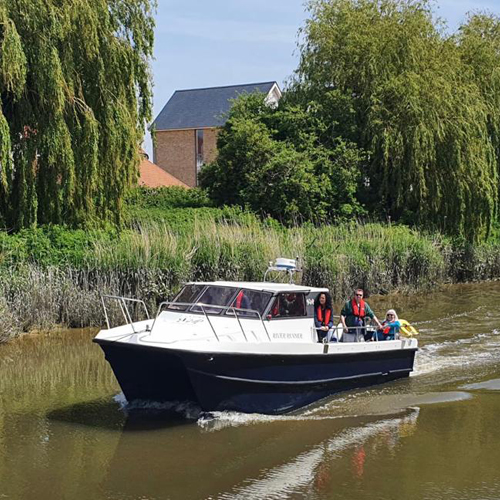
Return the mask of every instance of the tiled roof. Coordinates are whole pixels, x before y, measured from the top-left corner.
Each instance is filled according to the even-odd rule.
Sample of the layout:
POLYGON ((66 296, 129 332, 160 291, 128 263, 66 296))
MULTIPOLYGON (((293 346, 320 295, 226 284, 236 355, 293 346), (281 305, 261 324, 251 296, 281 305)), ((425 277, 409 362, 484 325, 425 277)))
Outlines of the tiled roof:
POLYGON ((229 86, 197 89, 179 90, 175 92, 154 121, 153 126, 158 130, 168 130, 213 127, 222 126, 225 122, 227 114, 231 106, 231 100, 237 98, 239 94, 258 92, 268 94, 276 82, 268 82, 229 86))
POLYGON ((144 157, 139 166, 140 172, 139 185, 150 187, 173 186, 181 186, 186 188, 190 187, 155 164, 144 157))

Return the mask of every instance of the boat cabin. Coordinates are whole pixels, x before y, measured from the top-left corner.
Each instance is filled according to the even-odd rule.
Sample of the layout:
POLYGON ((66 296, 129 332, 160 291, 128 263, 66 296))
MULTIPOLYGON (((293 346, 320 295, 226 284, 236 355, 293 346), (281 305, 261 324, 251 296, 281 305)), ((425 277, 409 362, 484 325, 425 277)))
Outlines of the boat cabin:
POLYGON ((314 288, 288 284, 227 282, 210 282, 202 283, 187 283, 167 308, 174 310, 180 310, 188 312, 201 313, 205 312, 211 315, 232 315, 237 314, 247 318, 251 318, 272 320, 298 318, 314 318, 314 312, 313 307, 315 298, 319 292, 328 292, 327 288, 314 288))
POLYGON ((307 342, 316 341, 316 334, 314 328, 314 301, 318 293, 328 291, 328 289, 307 287, 293 284, 241 282, 199 282, 186 284, 172 302, 168 302, 158 316, 157 320, 191 323, 196 322, 198 332, 207 331, 202 326, 209 326, 217 340, 244 341, 282 341, 307 342), (178 314, 171 316, 174 312, 182 314, 180 319, 178 314), (240 339, 241 334, 245 339, 240 339))

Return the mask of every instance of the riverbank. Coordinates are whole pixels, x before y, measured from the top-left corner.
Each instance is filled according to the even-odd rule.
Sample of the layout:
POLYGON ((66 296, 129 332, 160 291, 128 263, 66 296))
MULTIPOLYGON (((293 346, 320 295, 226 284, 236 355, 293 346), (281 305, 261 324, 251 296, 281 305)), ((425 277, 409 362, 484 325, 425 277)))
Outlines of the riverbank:
POLYGON ((156 219, 136 220, 125 230, 69 230, 56 226, 27 230, 11 235, 0 233, 0 314, 3 320, 0 329, 0 339, 5 340, 26 331, 49 329, 61 324, 70 327, 100 326, 104 321, 99 298, 101 293, 142 297, 153 311, 159 301, 173 298, 183 282, 201 280, 261 280, 269 261, 279 256, 299 257, 303 270, 301 281, 306 284, 329 287, 335 300, 344 299, 356 285, 365 288, 369 294, 385 294, 397 291, 411 292, 429 289, 441 284, 495 279, 500 277, 500 243, 486 243, 476 246, 458 245, 438 234, 419 233, 404 226, 376 224, 356 224, 337 226, 285 228, 274 221, 261 221, 254 215, 233 209, 190 208, 162 211, 165 223, 156 219))

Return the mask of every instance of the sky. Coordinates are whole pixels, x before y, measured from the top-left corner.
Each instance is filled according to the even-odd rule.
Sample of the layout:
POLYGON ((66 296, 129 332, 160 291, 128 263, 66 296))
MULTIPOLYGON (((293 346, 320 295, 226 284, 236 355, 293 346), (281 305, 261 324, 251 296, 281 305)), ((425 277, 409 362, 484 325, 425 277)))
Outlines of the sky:
MULTIPOLYGON (((303 0, 158 0, 155 36, 155 58, 152 63, 154 87, 154 119, 176 90, 272 81, 277 81, 281 89, 298 64, 297 33, 307 17, 303 0)), ((437 15, 447 21, 450 30, 454 31, 459 24, 466 19, 467 12, 486 11, 500 15, 500 0, 435 0, 437 15)), ((151 139, 147 136, 144 146, 152 158, 151 139)))

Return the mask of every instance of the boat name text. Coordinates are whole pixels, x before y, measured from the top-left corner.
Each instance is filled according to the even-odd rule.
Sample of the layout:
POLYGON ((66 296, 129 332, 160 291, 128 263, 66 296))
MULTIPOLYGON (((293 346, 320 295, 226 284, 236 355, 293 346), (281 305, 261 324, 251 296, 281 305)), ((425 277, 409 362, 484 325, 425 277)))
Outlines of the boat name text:
POLYGON ((183 316, 181 317, 174 322, 179 323, 185 323, 192 324, 203 323, 205 319, 201 318, 196 318, 185 316, 183 316))
POLYGON ((278 339, 300 339, 302 338, 302 334, 300 333, 273 333, 273 338, 278 339))

